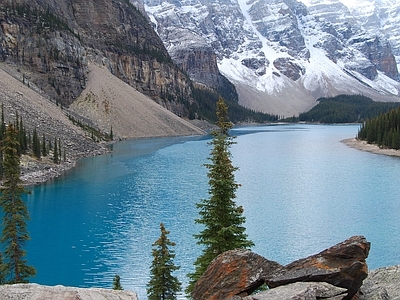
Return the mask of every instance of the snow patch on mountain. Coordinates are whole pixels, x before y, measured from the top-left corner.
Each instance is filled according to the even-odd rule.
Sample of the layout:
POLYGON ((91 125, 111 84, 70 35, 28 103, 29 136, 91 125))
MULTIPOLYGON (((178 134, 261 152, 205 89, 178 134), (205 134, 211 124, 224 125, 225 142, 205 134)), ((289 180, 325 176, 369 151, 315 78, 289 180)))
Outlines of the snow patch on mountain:
POLYGON ((378 101, 399 101, 400 84, 396 67, 400 67, 400 34, 397 29, 400 25, 400 4, 395 0, 359 0, 355 1, 341 0, 268 0, 216 0, 211 2, 206 0, 144 0, 146 10, 157 31, 170 53, 182 48, 193 49, 207 45, 216 53, 218 67, 221 73, 234 83, 239 93, 239 103, 256 110, 287 116, 300 113, 312 107, 318 97, 353 93, 367 95, 378 101))

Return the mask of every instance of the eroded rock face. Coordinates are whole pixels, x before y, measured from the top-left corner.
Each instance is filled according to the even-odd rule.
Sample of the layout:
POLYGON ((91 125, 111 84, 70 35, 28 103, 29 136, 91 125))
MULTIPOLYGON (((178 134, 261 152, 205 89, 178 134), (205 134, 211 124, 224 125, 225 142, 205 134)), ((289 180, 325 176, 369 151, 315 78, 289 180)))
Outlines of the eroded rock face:
POLYGON ((137 294, 135 292, 122 290, 123 291, 97 288, 81 288, 58 286, 46 286, 35 284, 14 284, 12 285, 0 285, 0 291, 1 299, 16 299, 21 300, 44 299, 81 300, 90 300, 94 299, 99 300, 138 300, 137 294))
POLYGON ((192 293, 193 300, 219 300, 229 298, 237 295, 241 295, 245 296, 252 293, 256 289, 263 284, 263 277, 282 266, 278 263, 266 259, 259 255, 248 250, 243 250, 239 249, 225 252, 213 260, 202 277, 197 282, 192 293))
POLYGON ((86 86, 89 69, 88 64, 92 62, 106 66, 112 73, 138 90, 179 115, 187 116, 189 103, 193 103, 190 79, 172 61, 162 42, 149 23, 148 19, 127 1, 82 0, 53 1, 47 0, 15 1, 16 10, 12 11, 10 1, 0 0, 0 60, 15 65, 23 75, 25 84, 34 85, 55 102, 59 102, 68 107, 80 94, 86 86))
POLYGON ((294 62, 294 61, 289 58, 277 58, 273 63, 276 68, 283 74, 294 81, 298 80, 301 76, 305 74, 305 69, 300 66, 294 62))
POLYGON ((303 281, 307 281, 326 282, 348 290, 348 295, 342 299, 351 299, 357 293, 361 286, 363 281, 368 275, 368 268, 366 262, 369 253, 370 245, 363 236, 354 236, 336 245, 317 254, 291 263, 265 278, 267 285, 272 288, 291 283, 303 281))
POLYGON ((360 290, 361 292, 360 300, 383 300, 400 299, 400 265, 395 266, 385 267, 370 271, 368 276, 360 290))
POLYGON ((341 299, 348 294, 346 294, 346 289, 337 287, 333 285, 323 282, 298 282, 288 285, 282 286, 272 289, 253 295, 242 298, 244 300, 274 300, 278 299, 283 300, 292 300, 299 299, 303 300, 330 299, 341 299))

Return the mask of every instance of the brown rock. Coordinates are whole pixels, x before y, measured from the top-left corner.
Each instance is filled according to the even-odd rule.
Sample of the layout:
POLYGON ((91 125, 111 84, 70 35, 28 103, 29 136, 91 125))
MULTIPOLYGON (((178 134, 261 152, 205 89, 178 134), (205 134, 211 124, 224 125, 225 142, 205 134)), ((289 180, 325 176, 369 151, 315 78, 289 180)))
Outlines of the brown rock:
POLYGON ((259 255, 248 250, 238 249, 225 252, 213 260, 201 278, 197 282, 191 295, 194 300, 217 300, 229 298, 236 295, 245 296, 250 294, 264 283, 263 278, 278 268, 282 267, 279 263, 268 260, 259 255))
POLYGON ((265 278, 267 285, 272 288, 300 281, 307 282, 313 281, 318 282, 326 282, 339 287, 347 288, 348 295, 342 299, 351 299, 358 291, 361 286, 363 281, 368 276, 368 268, 366 262, 370 247, 370 243, 362 236, 354 236, 338 244, 315 255, 291 263, 271 274, 265 278))

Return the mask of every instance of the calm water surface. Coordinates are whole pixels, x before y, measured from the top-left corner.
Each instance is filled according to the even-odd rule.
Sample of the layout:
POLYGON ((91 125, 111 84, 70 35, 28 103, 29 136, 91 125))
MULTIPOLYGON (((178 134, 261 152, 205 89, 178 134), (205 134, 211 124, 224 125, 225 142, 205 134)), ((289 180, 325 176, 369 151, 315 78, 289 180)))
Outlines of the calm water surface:
MULTIPOLYGON (((209 137, 175 138, 135 140, 116 144, 111 154, 82 160, 75 169, 55 181, 32 188, 32 194, 26 197, 31 220, 29 230, 32 239, 27 246, 29 263, 37 268, 37 276, 30 281, 48 285, 91 286, 111 288, 114 275, 119 273, 124 289, 135 290, 141 299, 146 299, 146 290, 151 262, 151 245, 159 236, 159 225, 162 221, 170 232, 169 238, 177 243, 175 264, 182 267, 176 274, 186 287, 186 273, 193 271, 192 264, 201 251, 192 235, 201 229, 193 221, 199 216, 194 203, 208 196, 207 169, 202 166, 209 155, 209 137)), ((341 143, 341 139, 355 137, 359 125, 328 126, 324 125, 285 125, 281 126, 246 127, 235 129, 233 133, 238 136, 231 150, 234 164, 241 169, 236 173, 236 181, 242 185, 237 192, 237 203, 245 208, 247 234, 255 242, 254 252, 283 264, 316 253, 353 235, 364 235, 372 244, 368 262, 370 269, 400 263, 400 183, 400 159, 358 151, 341 143)))

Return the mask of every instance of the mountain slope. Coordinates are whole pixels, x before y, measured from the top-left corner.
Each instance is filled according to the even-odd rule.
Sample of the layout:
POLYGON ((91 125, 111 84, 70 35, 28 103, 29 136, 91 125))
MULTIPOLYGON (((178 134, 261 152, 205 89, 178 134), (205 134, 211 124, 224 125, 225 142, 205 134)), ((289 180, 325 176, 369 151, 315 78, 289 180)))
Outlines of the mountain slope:
MULTIPOLYGON (((145 8, 170 54, 174 60, 180 59, 176 53, 188 48, 195 52, 210 46, 215 54, 219 71, 234 84, 239 94, 239 102, 249 108, 279 115, 290 116, 307 110, 313 106, 318 97, 349 93, 363 94, 377 101, 399 101, 399 75, 394 54, 397 50, 394 40, 386 38, 385 26, 375 26, 359 17, 360 10, 350 9, 337 0, 315 1, 308 1, 307 5, 295 0, 236 0, 230 1, 220 0, 212 1, 198 0, 194 1, 180 0, 159 1, 155 0, 144 0, 145 8), (373 31, 362 27, 367 23, 377 30, 373 31)), ((390 8, 382 6, 379 15, 383 18, 400 7, 399 3, 394 3, 390 8)), ((203 82, 192 69, 191 74, 193 80, 203 82)), ((396 18, 392 17, 390 24, 400 26, 396 18)))
POLYGON ((23 76, 23 81, 35 86, 47 94, 50 100, 68 106, 78 97, 85 87, 89 70, 87 65, 91 62, 104 66, 116 76, 178 115, 187 116, 189 109, 195 102, 191 94, 192 81, 172 61, 162 42, 149 23, 145 16, 127 1, 107 0, 69 0, 65 1, 55 0, 24 0, 12 1, 0 0, 0 60, 19 69, 23 76))
POLYGON ((89 120, 98 128, 103 132, 110 132, 111 126, 115 137, 120 138, 154 137, 167 136, 192 135, 205 134, 201 130, 174 114, 114 76, 107 70, 92 64, 88 66, 90 70, 88 78, 87 86, 80 96, 72 103, 69 109, 76 114, 89 120))

